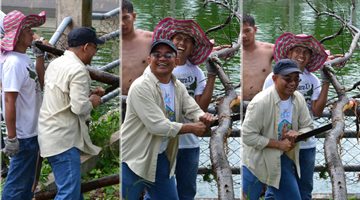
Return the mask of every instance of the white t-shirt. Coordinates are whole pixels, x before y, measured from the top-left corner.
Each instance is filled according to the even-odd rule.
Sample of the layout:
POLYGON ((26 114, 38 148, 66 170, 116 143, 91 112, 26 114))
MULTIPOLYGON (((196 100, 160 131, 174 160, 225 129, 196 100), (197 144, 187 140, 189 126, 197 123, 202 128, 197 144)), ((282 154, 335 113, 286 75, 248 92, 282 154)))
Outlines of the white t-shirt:
POLYGON ((284 134, 285 133, 292 129, 292 125, 291 123, 292 119, 293 105, 291 101, 292 98, 291 97, 287 100, 283 101, 281 101, 279 105, 280 109, 280 116, 278 124, 278 140, 281 141, 285 139, 284 134))
MULTIPOLYGON (((159 85, 162 90, 163 97, 165 104, 166 115, 169 120, 171 121, 175 121, 175 102, 174 104, 175 98, 175 94, 174 85, 172 81, 170 80, 171 81, 167 84, 164 84, 160 83, 159 85)), ((169 139, 168 137, 164 137, 163 136, 162 141, 158 154, 159 154, 163 153, 166 149, 168 145, 169 139)))
POLYGON ((1 65, 2 93, 2 106, 4 119, 6 114, 4 99, 4 92, 18 92, 18 96, 15 103, 16 109, 16 134, 19 139, 24 139, 36 136, 38 133, 38 123, 39 111, 41 106, 42 100, 42 95, 38 78, 35 68, 34 64, 31 60, 28 55, 12 51, 10 52, 5 52, 1 57, 1 65))
MULTIPOLYGON (((301 80, 297 89, 297 91, 301 93, 304 97, 310 114, 311 118, 314 119, 313 114, 311 107, 311 103, 313 100, 317 100, 319 96, 321 91, 321 87, 319 79, 316 76, 304 69, 304 72, 301 74, 299 76, 301 80)), ((300 149, 305 149, 312 148, 316 147, 316 143, 315 136, 311 136, 308 141, 300 141, 300 149)), ((274 84, 272 78, 273 73, 270 73, 267 77, 265 81, 263 86, 263 90, 274 84)))
MULTIPOLYGON (((200 68, 192 64, 187 60, 185 65, 177 66, 172 72, 177 78, 179 80, 185 85, 190 96, 194 97, 193 98, 197 95, 201 95, 205 89, 206 83, 205 77, 203 73, 200 68)), ((179 149, 190 148, 196 148, 200 146, 198 137, 191 133, 187 133, 189 134, 183 134, 179 136, 179 149)), ((192 122, 183 118, 183 122, 186 123, 192 123, 192 122)))

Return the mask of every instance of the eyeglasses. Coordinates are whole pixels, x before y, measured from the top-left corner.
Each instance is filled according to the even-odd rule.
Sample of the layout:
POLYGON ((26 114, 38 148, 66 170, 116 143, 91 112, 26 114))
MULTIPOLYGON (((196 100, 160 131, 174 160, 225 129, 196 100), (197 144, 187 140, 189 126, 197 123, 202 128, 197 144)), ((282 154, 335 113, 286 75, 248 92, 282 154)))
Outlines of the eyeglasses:
POLYGON ((99 50, 97 46, 93 45, 90 43, 88 43, 88 44, 96 49, 97 52, 99 50))
POLYGON ((156 58, 161 58, 163 56, 167 59, 175 57, 176 56, 170 53, 164 53, 166 54, 158 53, 153 53, 150 55, 156 58))
POLYGON ((293 80, 296 84, 297 83, 301 82, 301 79, 297 77, 296 77, 293 79, 289 77, 285 78, 284 78, 280 76, 279 77, 288 83, 291 83, 293 80))

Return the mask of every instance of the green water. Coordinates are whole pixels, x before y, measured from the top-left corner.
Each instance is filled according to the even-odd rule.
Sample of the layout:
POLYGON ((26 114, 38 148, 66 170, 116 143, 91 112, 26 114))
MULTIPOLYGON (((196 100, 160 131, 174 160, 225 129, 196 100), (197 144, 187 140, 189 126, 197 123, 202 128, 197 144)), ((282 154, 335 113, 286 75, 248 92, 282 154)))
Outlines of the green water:
MULTIPOLYGON (((203 1, 185 0, 149 0, 145 1, 139 0, 131 0, 134 6, 134 10, 137 14, 135 24, 135 28, 144 30, 153 31, 160 20, 167 17, 171 17, 179 19, 192 19, 197 22, 204 32, 209 29, 214 27, 222 23, 227 19, 229 12, 222 7, 214 4, 210 4, 203 8, 203 1)), ((208 37, 210 39, 215 39, 215 46, 226 44, 235 43, 240 30, 240 25, 235 19, 231 21, 231 25, 222 30, 211 33, 208 37)), ((226 69, 232 82, 235 85, 240 83, 240 52, 231 59, 227 61, 226 69)), ((237 0, 234 5, 232 1, 228 1, 237 9, 237 0)), ((204 70, 206 70, 204 62, 200 67, 204 70)), ((221 82, 217 82, 215 86, 221 86, 221 82)), ((218 91, 214 92, 218 94, 218 91)))

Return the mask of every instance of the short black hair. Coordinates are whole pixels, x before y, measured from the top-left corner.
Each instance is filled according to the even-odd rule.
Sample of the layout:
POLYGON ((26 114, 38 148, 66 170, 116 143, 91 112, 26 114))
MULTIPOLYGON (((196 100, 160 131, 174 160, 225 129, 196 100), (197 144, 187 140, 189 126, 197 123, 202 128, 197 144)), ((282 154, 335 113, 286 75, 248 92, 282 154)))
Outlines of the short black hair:
POLYGON ((254 27, 255 25, 255 21, 253 17, 248 14, 243 14, 242 17, 242 21, 243 23, 247 23, 251 26, 254 27))
POLYGON ((133 5, 130 1, 126 0, 122 0, 122 10, 127 10, 128 13, 133 13, 133 5))

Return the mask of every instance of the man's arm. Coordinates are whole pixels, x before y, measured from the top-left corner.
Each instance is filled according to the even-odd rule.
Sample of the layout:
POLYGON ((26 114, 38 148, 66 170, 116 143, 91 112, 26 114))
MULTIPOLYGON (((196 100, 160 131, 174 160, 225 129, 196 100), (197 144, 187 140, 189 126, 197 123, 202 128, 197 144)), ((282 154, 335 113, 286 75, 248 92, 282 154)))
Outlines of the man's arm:
POLYGON ((319 116, 321 116, 326 105, 328 93, 330 83, 324 82, 323 83, 320 94, 317 100, 313 100, 312 103, 311 107, 314 115, 319 116))
MULTIPOLYGON (((69 84, 69 92, 71 111, 77 115, 85 115, 90 113, 93 108, 93 103, 94 102, 90 101, 89 94, 90 83, 88 80, 89 76, 87 73, 86 69, 77 69, 69 84)), ((94 97, 94 101, 98 102, 100 98, 98 95, 94 94, 93 99, 94 97)))
POLYGON ((42 56, 38 56, 40 57, 36 57, 36 69, 40 85, 41 89, 42 90, 43 90, 44 82, 45 67, 44 66, 44 57, 42 56))
POLYGON ((205 88, 202 94, 201 95, 197 95, 195 96, 195 100, 202 110, 205 112, 207 111, 209 105, 212 98, 213 91, 216 78, 216 76, 212 75, 211 76, 207 76, 209 77, 206 84, 205 88))
POLYGON ((281 150, 285 152, 289 151, 295 147, 296 145, 296 143, 289 141, 291 140, 285 139, 281 141, 270 139, 268 145, 267 144, 266 148, 275 148, 281 150))
POLYGON ((5 97, 4 95, 5 103, 5 120, 8 132, 7 138, 11 139, 15 137, 16 137, 16 108, 15 103, 18 96, 18 92, 5 92, 5 97))

